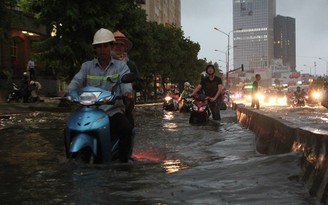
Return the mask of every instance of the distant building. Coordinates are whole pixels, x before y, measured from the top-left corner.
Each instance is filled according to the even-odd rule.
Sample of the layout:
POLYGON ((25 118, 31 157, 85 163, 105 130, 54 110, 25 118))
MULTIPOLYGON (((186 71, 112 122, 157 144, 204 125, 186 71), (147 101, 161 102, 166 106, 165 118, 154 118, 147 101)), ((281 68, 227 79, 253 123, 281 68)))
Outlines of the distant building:
MULTIPOLYGON (((35 25, 35 20, 32 16, 22 12, 16 8, 8 10, 11 19, 10 26, 10 31, 8 34, 9 38, 5 41, 4 39, 0 40, 0 74, 2 79, 20 79, 26 70, 27 63, 31 56, 33 52, 31 45, 33 41, 39 41, 41 37, 46 35, 46 26, 35 25)), ((41 68, 41 65, 38 61, 39 65, 41 68)))
POLYGON ((296 70, 296 56, 295 23, 295 18, 281 16, 277 15, 274 19, 274 58, 278 59, 282 59, 283 66, 284 65, 289 66, 292 72, 296 70))
POLYGON ((273 45, 274 35, 274 18, 276 15, 276 0, 233 0, 233 41, 234 65, 239 65, 243 64, 245 72, 252 73, 260 73, 263 81, 269 80, 271 73, 269 70, 270 64, 274 56, 274 49, 273 45))
POLYGON ((174 25, 177 27, 181 27, 181 1, 179 0, 145 0, 143 4, 142 2, 142 7, 146 12, 148 21, 154 21, 160 24, 161 24, 168 25, 166 24, 174 25))

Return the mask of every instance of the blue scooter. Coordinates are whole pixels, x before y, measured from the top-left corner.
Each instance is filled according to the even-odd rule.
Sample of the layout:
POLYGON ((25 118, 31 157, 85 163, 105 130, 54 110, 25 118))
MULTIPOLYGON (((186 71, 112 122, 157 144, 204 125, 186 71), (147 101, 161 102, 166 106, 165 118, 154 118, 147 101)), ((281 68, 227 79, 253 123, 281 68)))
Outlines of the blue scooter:
MULTIPOLYGON (((132 83, 135 79, 135 74, 130 73, 122 76, 121 81, 113 87, 112 91, 108 91, 97 87, 84 87, 79 90, 69 93, 66 99, 71 102, 81 105, 76 111, 71 114, 67 121, 64 136, 66 154, 66 158, 73 159, 87 163, 101 163, 114 161, 119 158, 119 137, 110 132, 110 119, 104 110, 99 107, 102 105, 111 105, 115 103, 115 101, 122 98, 121 96, 117 96, 114 91, 120 83, 132 83)), ((131 137, 133 143, 134 135, 134 130, 131 137)), ((133 154, 131 149, 129 155, 133 154)))

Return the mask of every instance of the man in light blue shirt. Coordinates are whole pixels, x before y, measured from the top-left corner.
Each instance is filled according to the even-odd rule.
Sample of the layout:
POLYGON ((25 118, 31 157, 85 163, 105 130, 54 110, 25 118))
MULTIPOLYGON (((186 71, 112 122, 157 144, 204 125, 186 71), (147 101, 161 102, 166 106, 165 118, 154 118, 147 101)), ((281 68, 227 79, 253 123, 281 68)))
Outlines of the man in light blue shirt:
MULTIPOLYGON (((111 52, 115 39, 113 33, 106 29, 102 28, 95 33, 94 38, 93 45, 95 49, 97 57, 92 60, 83 63, 80 70, 73 78, 68 86, 67 92, 69 92, 85 86, 92 86, 101 88, 107 90, 111 90, 117 81, 125 74, 130 72, 130 69, 124 61, 113 59, 111 56, 111 52)), ((103 105, 102 107, 110 117, 111 122, 109 128, 119 134, 120 140, 119 148, 120 152, 120 162, 127 162, 129 158, 129 154, 131 149, 131 144, 132 126, 124 113, 125 111, 125 107, 122 100, 117 100, 114 105, 103 105)), ((126 84, 119 84, 115 91, 119 95, 129 98, 133 98, 133 91, 131 83, 126 84)))

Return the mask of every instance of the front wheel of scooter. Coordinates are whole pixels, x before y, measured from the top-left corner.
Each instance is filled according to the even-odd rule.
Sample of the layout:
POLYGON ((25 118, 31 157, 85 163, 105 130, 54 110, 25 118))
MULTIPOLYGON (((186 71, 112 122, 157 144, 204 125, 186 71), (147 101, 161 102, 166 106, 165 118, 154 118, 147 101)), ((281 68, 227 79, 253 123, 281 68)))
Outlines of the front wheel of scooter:
POLYGON ((73 160, 77 162, 77 163, 94 164, 95 162, 95 157, 93 153, 91 148, 89 147, 85 147, 77 152, 71 153, 69 157, 70 160, 73 160))

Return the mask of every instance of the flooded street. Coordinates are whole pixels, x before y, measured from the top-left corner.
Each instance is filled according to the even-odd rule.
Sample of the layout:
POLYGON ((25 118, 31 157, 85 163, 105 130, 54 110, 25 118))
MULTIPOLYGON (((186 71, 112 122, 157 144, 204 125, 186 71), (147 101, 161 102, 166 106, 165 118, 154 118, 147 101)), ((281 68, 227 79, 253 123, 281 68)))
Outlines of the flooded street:
POLYGON ((273 205, 280 204, 310 205, 319 204, 308 192, 299 179, 300 168, 298 165, 300 158, 299 152, 270 156, 263 155, 256 152, 253 133, 236 123, 234 117, 234 111, 221 111, 222 117, 221 124, 210 121, 208 125, 202 126, 189 125, 189 113, 167 112, 162 110, 160 105, 140 105, 135 108, 136 120, 136 136, 134 153, 135 161, 128 164, 108 164, 94 165, 72 164, 66 160, 65 155, 63 137, 63 131, 68 113, 39 111, 14 114, 5 114, 1 115, 0 140, 0 196, 1 204, 110 204, 118 205, 133 204, 147 205, 198 204, 224 205, 229 204, 273 205))
POLYGON ((311 132, 320 133, 324 133, 328 134, 328 125, 327 127, 328 119, 328 109, 320 105, 313 106, 309 106, 307 105, 303 107, 287 107, 283 106, 279 107, 265 107, 261 110, 268 113, 277 113, 280 117, 280 119, 282 119, 304 129, 310 130, 311 132))

